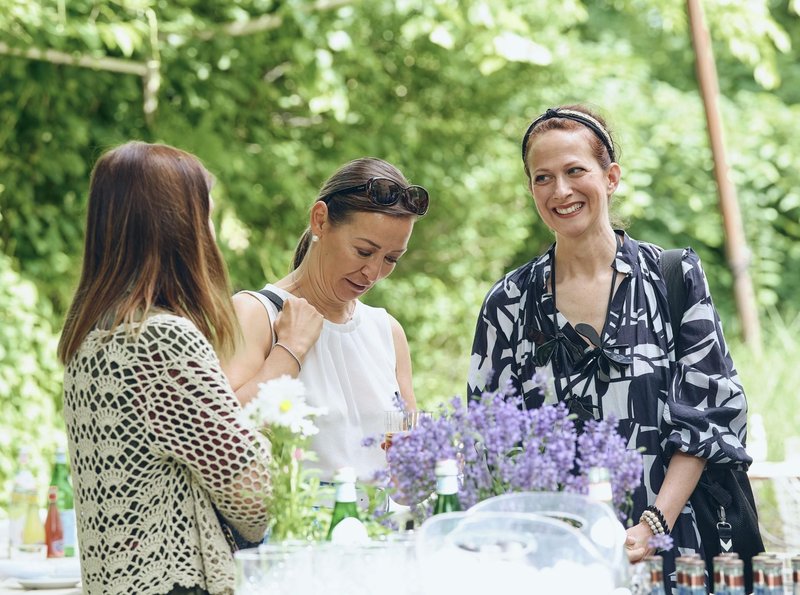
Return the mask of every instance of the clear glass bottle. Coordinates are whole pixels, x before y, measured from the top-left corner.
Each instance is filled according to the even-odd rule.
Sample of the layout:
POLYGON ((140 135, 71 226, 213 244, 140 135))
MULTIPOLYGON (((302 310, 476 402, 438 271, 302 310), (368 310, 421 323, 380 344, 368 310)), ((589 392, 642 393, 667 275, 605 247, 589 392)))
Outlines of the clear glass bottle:
POLYGON ((350 467, 343 467, 336 472, 333 481, 336 486, 336 497, 331 522, 326 540, 343 543, 350 543, 367 540, 366 531, 359 518, 357 507, 357 499, 355 486, 356 476, 354 468, 350 467))
POLYGON ((25 490, 25 513, 22 531, 21 545, 19 547, 18 552, 24 555, 33 554, 37 556, 42 555, 45 550, 45 535, 44 526, 41 520, 39 498, 35 480, 32 475, 28 478, 29 471, 22 471, 25 478, 23 483, 30 481, 32 486, 25 490))
POLYGON ((699 559, 691 559, 687 565, 687 569, 688 595, 708 595, 708 591, 706 585, 705 573, 706 569, 704 560, 699 559))
POLYGON ((437 462, 435 468, 435 473, 437 482, 436 493, 436 500, 433 512, 434 515, 448 512, 457 512, 462 510, 458 496, 458 468, 456 460, 452 459, 445 459, 437 462))
POLYGON ((793 588, 792 595, 800 595, 800 556, 796 556, 791 558, 792 577, 793 588))
POLYGON ((712 586, 714 595, 727 595, 727 592, 724 580, 724 565, 727 558, 721 555, 713 556, 712 564, 713 570, 713 575, 712 586))
POLYGON ((689 591, 688 587, 687 568, 689 558, 684 556, 680 556, 675 558, 676 580, 676 589, 677 595, 688 595, 689 591))
POLYGON ((732 558, 728 558, 724 560, 723 573, 725 592, 726 595, 746 595, 744 575, 744 564, 743 560, 732 558))
POLYGON ((765 595, 783 595, 783 563, 781 559, 777 558, 771 558, 764 561, 763 564, 765 583, 765 595))
POLYGON ((763 552, 752 557, 753 587, 753 595, 765 595, 766 591, 766 585, 764 571, 764 561, 770 559, 770 556, 763 552))
POLYGON ((76 554, 77 538, 73 490, 66 458, 66 451, 62 446, 56 449, 51 481, 51 485, 58 487, 58 496, 57 503, 63 529, 64 547, 64 556, 71 557, 76 554))
POLYGON ((47 558, 59 558, 64 557, 64 533, 59 510, 57 505, 58 495, 58 487, 54 485, 50 485, 48 493, 48 509, 45 524, 45 540, 47 547, 47 558))
POLYGON ((692 595, 691 584, 689 577, 689 567, 696 561, 702 562, 698 554, 692 553, 677 557, 675 561, 676 575, 677 595, 692 595))
POLYGON ((663 557, 659 555, 646 556, 645 561, 648 566, 649 574, 649 595, 665 595, 665 587, 663 579, 663 557))
MULTIPOLYGON (((23 536, 26 532, 26 525, 29 520, 28 513, 32 504, 35 510, 37 506, 37 499, 36 480, 28 467, 30 459, 30 451, 25 447, 21 447, 18 456, 18 470, 14 477, 10 496, 8 513, 9 517, 9 525, 8 544, 9 556, 13 558, 26 550, 23 536)), ((28 526, 28 540, 36 540, 36 531, 35 526, 28 526)), ((30 520, 31 524, 35 519, 31 516, 30 520)))

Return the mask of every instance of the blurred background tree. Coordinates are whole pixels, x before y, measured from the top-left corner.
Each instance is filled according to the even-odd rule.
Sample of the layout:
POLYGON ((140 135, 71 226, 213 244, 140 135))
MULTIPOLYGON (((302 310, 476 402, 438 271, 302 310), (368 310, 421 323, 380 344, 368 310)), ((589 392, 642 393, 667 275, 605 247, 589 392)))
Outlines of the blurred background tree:
MULTIPOLYGON (((529 121, 550 105, 584 101, 606 115, 622 149, 623 182, 615 202, 632 235, 668 247, 692 245, 703 260, 730 339, 738 334, 705 126, 683 0, 211 0, 70 0, 0 0, 0 320, 0 447, 0 481, 9 475, 18 444, 35 440, 45 455, 62 436, 60 371, 53 347, 79 271, 88 175, 96 158, 107 148, 133 138, 173 144, 199 155, 219 180, 214 190, 218 235, 236 288, 255 288, 286 273, 296 240, 306 225, 308 209, 324 179, 344 162, 364 154, 386 158, 432 193, 432 209, 416 226, 410 249, 395 273, 371 291, 366 300, 389 309, 403 323, 411 345, 418 401, 429 408, 452 394, 463 394, 474 323, 484 294, 497 277, 543 251, 553 239, 534 214, 519 156, 519 140, 529 121), (56 62, 96 60, 96 69, 56 62)), ((795 316, 800 285, 800 117, 797 0, 706 0, 704 4, 717 58, 729 157, 753 255, 752 270, 759 302, 776 329, 795 316)), ((740 355, 754 408, 791 397, 797 386, 778 382, 776 391, 759 391, 760 372, 782 379, 770 354, 788 352, 784 335, 764 360, 740 355)), ((800 414, 787 405, 769 445, 779 450, 782 436, 800 425, 800 414)))

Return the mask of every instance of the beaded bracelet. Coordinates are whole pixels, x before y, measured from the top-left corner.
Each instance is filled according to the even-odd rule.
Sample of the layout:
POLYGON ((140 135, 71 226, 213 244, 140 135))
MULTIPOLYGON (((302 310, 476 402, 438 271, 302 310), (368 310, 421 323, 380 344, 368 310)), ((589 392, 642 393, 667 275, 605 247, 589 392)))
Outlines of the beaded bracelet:
POLYGON ((302 370, 302 366, 300 361, 296 354, 288 347, 284 344, 278 341, 274 345, 274 346, 283 348, 295 361, 298 367, 298 374, 302 370))
POLYGON ((640 518, 640 522, 645 522, 649 527, 653 535, 664 535, 665 533, 664 529, 657 517, 650 511, 645 510, 642 514, 640 518))
POLYGON ((648 512, 655 516, 661 525, 663 529, 664 534, 669 535, 670 533, 670 528, 667 522, 663 513, 656 505, 650 505, 646 507, 645 512, 648 512))

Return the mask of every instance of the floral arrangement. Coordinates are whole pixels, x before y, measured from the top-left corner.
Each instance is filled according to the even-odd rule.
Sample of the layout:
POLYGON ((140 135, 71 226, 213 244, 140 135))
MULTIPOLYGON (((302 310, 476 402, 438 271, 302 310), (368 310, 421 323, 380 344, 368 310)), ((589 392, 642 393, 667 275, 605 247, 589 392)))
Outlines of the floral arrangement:
POLYGON ((314 470, 303 468, 304 463, 316 460, 316 455, 309 447, 310 438, 318 432, 313 418, 327 413, 327 409, 308 406, 306 399, 306 389, 300 380, 286 375, 260 384, 257 396, 244 407, 242 413, 244 422, 254 427, 269 440, 271 453, 270 470, 272 489, 268 499, 268 508, 272 511, 268 532, 270 541, 319 539, 327 528, 329 513, 323 519, 318 504, 320 489, 318 476, 314 470))
MULTIPOLYGON (((430 515, 429 497, 435 489, 435 466, 438 459, 455 458, 464 466, 459 496, 462 506, 467 508, 484 499, 509 492, 530 491, 568 491, 586 494, 588 490, 588 470, 593 467, 607 467, 610 472, 614 505, 622 522, 626 521, 632 504, 630 494, 640 483, 643 467, 641 453, 626 448, 625 440, 618 434, 614 418, 584 422, 583 431, 579 436, 572 416, 564 403, 526 411, 520 397, 508 389, 485 393, 467 408, 458 396, 440 408, 438 416, 422 419, 417 428, 396 437, 387 453, 388 471, 378 474, 391 484, 398 500, 418 503, 416 513, 420 519, 430 515)), ((546 389, 547 379, 539 378, 538 382, 546 389)))

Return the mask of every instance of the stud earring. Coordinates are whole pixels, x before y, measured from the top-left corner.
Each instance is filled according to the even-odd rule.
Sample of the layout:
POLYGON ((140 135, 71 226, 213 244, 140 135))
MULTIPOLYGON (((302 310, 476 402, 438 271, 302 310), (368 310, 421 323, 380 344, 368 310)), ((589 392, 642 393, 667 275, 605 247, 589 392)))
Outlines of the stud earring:
POLYGON ((319 241, 319 236, 315 235, 317 234, 312 234, 311 237, 311 242, 313 242, 314 243, 319 241))

